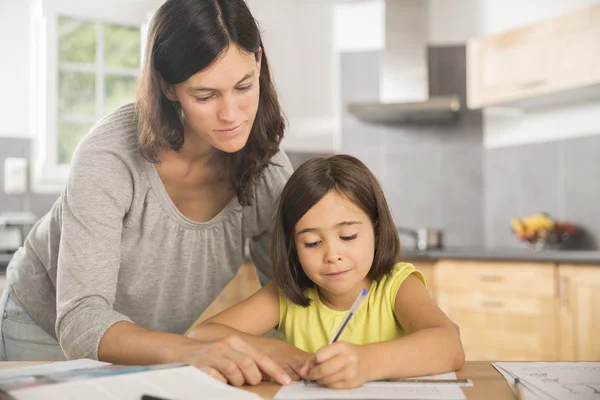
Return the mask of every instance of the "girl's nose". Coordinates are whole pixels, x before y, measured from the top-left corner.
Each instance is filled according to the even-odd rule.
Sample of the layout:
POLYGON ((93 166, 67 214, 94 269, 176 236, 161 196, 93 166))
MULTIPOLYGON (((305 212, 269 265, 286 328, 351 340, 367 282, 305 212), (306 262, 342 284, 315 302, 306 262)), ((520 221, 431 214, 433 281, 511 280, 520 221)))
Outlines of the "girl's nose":
POLYGON ((342 259, 341 254, 337 248, 333 245, 327 245, 325 251, 325 262, 330 264, 334 264, 341 261, 342 259))

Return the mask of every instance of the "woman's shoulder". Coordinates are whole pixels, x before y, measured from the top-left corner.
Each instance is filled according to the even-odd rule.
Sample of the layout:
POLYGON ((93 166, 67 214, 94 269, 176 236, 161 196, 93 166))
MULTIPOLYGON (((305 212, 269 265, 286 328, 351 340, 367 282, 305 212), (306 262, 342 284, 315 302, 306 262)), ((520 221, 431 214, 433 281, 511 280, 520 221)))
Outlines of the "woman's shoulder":
POLYGON ((138 169, 143 167, 142 157, 138 150, 137 139, 137 115, 135 105, 132 103, 123 106, 112 112, 101 119, 93 126, 77 147, 74 154, 74 160, 78 158, 94 159, 98 158, 115 160, 115 168, 119 160, 131 169, 138 169))
POLYGON ((277 208, 277 202, 282 191, 289 178, 293 172, 293 168, 288 157, 281 148, 271 159, 268 165, 258 178, 254 191, 254 197, 251 205, 243 207, 244 218, 246 227, 249 231, 247 235, 252 236, 258 234, 265 230, 274 218, 277 208))

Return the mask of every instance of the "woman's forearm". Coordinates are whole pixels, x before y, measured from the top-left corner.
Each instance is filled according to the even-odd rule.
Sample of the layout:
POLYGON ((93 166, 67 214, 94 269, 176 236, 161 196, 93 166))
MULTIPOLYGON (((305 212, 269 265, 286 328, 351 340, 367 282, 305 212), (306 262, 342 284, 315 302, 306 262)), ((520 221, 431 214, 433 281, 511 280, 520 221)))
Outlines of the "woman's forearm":
POLYGON ((99 360, 124 365, 146 365, 182 361, 185 357, 186 352, 190 349, 197 346, 198 342, 184 336, 170 333, 151 331, 129 322, 118 322, 106 331, 99 344, 98 355, 99 360))
POLYGON ((464 365, 464 353, 458 331, 453 328, 439 328, 425 329, 398 339, 365 345, 366 361, 371 374, 368 380, 376 380, 435 374, 458 370, 464 365))
POLYGON ((258 336, 246 333, 226 325, 218 323, 204 322, 192 329, 187 336, 193 339, 203 341, 210 341, 219 339, 233 335, 238 336, 246 342, 269 356, 286 344, 286 343, 280 340, 263 336, 258 336))

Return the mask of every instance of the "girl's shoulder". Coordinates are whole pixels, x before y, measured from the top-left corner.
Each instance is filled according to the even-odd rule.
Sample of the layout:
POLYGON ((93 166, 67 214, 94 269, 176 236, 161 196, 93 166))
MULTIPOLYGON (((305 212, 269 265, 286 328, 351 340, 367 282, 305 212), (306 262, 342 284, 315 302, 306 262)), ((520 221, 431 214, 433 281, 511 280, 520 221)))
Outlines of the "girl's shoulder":
POLYGON ((395 304, 396 295, 400 287, 409 275, 413 274, 416 276, 426 285, 426 283, 423 275, 413 264, 405 262, 397 262, 393 267, 389 274, 385 275, 381 280, 374 285, 373 289, 378 295, 388 299, 392 305, 395 304))

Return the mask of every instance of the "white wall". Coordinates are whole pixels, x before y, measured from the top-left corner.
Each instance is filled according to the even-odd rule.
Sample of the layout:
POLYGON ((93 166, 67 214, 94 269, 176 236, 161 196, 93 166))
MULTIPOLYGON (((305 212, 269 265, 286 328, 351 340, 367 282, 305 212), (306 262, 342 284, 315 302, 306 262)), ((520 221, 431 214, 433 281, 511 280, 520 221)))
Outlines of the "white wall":
POLYGON ((318 0, 247 0, 250 9, 259 24, 280 100, 289 123, 282 146, 287 150, 314 152, 332 152, 339 134, 338 119, 336 113, 338 78, 337 60, 333 51, 333 2, 318 0))
POLYGON ((2 0, 0 4, 0 50, 5 56, 0 63, 0 87, 2 91, 0 98, 0 137, 29 137, 29 92, 30 88, 29 67, 30 63, 29 46, 30 33, 28 20, 29 16, 29 2, 25 0, 12 1, 2 0))

